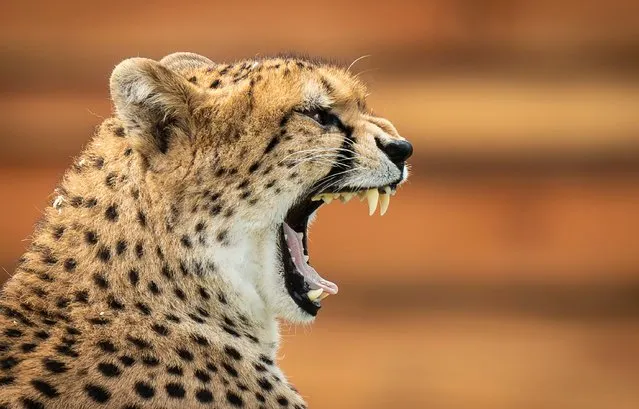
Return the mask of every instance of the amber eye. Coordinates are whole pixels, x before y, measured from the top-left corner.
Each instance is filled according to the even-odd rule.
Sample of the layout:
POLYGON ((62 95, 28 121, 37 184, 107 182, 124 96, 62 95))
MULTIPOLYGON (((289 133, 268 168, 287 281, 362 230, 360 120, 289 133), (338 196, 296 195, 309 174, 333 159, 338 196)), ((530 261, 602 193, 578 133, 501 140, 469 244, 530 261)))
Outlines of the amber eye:
POLYGON ((313 109, 300 112, 309 117, 322 126, 328 126, 333 125, 339 123, 339 119, 328 111, 320 108, 313 109))

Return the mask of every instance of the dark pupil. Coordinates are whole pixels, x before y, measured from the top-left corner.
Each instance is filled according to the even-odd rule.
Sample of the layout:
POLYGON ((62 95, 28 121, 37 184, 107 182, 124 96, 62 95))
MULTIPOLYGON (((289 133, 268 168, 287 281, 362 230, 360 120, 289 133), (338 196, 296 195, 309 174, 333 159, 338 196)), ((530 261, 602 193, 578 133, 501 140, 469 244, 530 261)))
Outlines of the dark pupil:
POLYGON ((318 109, 310 112, 309 113, 311 118, 320 124, 324 126, 329 124, 331 121, 331 114, 324 110, 318 109))

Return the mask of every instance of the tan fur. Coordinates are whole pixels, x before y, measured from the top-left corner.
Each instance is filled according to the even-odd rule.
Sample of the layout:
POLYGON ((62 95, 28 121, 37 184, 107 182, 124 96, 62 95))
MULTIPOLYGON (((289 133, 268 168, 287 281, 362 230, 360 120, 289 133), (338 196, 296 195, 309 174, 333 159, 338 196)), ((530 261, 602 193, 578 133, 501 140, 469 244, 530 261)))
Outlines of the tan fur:
POLYGON ((363 86, 341 68, 292 58, 277 58, 218 65, 196 54, 180 53, 157 62, 138 58, 124 61, 114 70, 110 86, 117 115, 103 122, 92 142, 66 174, 14 275, 5 286, 0 301, 0 408, 184 408, 188 407, 305 408, 303 400, 274 363, 278 344, 277 331, 250 311, 236 289, 217 272, 226 267, 217 264, 215 252, 230 248, 245 234, 260 234, 285 216, 282 212, 331 168, 331 158, 300 163, 294 154, 305 149, 339 148, 343 137, 337 132, 323 132, 310 120, 290 111, 330 96, 332 107, 353 130, 360 167, 379 166, 379 151, 371 135, 379 134, 388 139, 400 138, 390 123, 366 112, 363 86), (237 225, 250 226, 250 230, 236 230, 237 225))

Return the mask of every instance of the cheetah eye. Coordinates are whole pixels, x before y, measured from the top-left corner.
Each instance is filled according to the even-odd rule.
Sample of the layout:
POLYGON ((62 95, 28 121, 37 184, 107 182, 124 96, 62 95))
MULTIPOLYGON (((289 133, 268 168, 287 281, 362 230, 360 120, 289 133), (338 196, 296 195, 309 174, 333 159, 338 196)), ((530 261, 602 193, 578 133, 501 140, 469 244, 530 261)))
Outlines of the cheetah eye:
POLYGON ((299 112, 312 119, 320 125, 323 126, 337 125, 340 121, 336 116, 325 109, 319 108, 312 109, 299 112))

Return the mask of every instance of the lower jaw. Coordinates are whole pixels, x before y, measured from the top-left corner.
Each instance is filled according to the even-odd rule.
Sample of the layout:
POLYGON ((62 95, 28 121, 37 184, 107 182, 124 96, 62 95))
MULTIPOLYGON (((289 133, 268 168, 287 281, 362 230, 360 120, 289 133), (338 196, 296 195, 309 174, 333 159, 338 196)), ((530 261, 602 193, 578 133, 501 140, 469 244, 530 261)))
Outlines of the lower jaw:
POLYGON ((310 289, 303 276, 296 272, 296 268, 291 259, 290 254, 287 254, 287 246, 282 228, 280 228, 279 236, 281 253, 281 259, 283 264, 285 285, 289 295, 301 310, 312 316, 316 316, 321 307, 321 305, 317 302, 312 301, 308 298, 307 294, 310 289))

